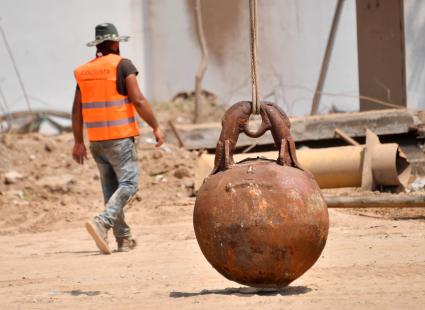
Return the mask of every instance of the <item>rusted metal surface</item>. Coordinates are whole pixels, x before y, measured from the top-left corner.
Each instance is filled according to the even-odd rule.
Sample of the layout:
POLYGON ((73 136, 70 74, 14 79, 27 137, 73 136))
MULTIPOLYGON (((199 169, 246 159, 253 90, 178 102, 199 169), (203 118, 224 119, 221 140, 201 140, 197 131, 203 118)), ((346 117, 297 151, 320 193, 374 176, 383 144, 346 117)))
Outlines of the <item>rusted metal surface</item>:
MULTIPOLYGON (((261 103, 261 110, 265 112, 262 113, 263 122, 269 125, 268 129, 270 129, 274 142, 278 149, 279 153, 277 163, 282 165, 286 165, 291 167, 295 167, 304 170, 299 163, 296 156, 296 152, 295 143, 291 135, 290 131, 291 125, 289 119, 284 111, 276 105, 271 103, 261 103)), ((265 127, 263 124, 260 128, 261 129, 265 127)))
POLYGON ((297 165, 295 154, 291 154, 289 124, 283 111, 279 110, 272 104, 261 104, 263 124, 256 133, 250 133, 247 128, 242 112, 236 113, 233 109, 244 111, 246 104, 237 104, 229 110, 234 116, 223 120, 222 142, 223 150, 215 155, 222 157, 212 173, 205 181, 199 191, 194 208, 194 227, 197 239, 203 254, 215 269, 228 279, 247 285, 258 287, 284 287, 308 270, 318 259, 326 243, 329 223, 326 203, 315 180, 297 165), (240 132, 246 131, 250 134, 255 135, 270 129, 280 149, 280 154, 277 160, 250 159, 238 164, 233 164, 232 157, 236 141, 240 132), (229 120, 236 121, 236 124, 227 124, 229 120))
POLYGON ((362 176, 361 187, 365 190, 377 190, 381 185, 388 186, 399 186, 406 187, 410 179, 412 167, 405 154, 403 153, 398 144, 393 143, 381 144, 378 136, 374 134, 371 130, 367 129, 366 140, 366 145, 363 152, 362 163, 362 176))
POLYGON ((256 138, 261 136, 268 130, 270 130, 274 141, 279 151, 278 163, 302 169, 296 158, 295 143, 290 133, 290 122, 285 112, 276 105, 268 102, 262 102, 260 105, 260 113, 262 121, 257 131, 253 132, 249 129, 248 124, 249 117, 251 113, 251 103, 248 101, 243 101, 235 104, 226 111, 222 121, 222 130, 216 148, 215 165, 212 174, 225 170, 234 164, 233 156, 240 133, 244 133, 249 137, 256 138))
POLYGON ((233 153, 229 154, 229 152, 234 152, 238 138, 240 133, 244 131, 244 127, 247 125, 251 111, 251 104, 247 101, 243 101, 235 104, 228 109, 225 113, 222 120, 222 129, 216 148, 216 154, 214 168, 212 173, 215 173, 219 171, 224 170, 227 164, 227 166, 234 163, 230 162, 225 163, 225 152, 228 151, 228 158, 233 158, 233 153))

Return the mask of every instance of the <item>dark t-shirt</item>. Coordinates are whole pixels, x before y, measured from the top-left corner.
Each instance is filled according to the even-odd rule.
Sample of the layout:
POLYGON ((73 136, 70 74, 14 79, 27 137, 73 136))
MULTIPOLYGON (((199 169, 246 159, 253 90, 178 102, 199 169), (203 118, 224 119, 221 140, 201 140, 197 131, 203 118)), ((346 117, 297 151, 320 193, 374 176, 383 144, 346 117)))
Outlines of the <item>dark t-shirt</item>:
MULTIPOLYGON (((126 83, 125 81, 126 77, 130 75, 130 74, 134 74, 137 76, 139 72, 131 61, 131 60, 123 58, 119 63, 117 67, 117 81, 116 79, 117 90, 121 95, 126 96, 128 95, 126 87, 126 83)), ((78 85, 77 83, 77 88, 79 88, 78 85)))
POLYGON ((118 92, 122 95, 126 96, 128 95, 125 81, 126 77, 132 74, 138 75, 138 71, 131 61, 131 60, 122 58, 120 62, 117 67, 117 82, 116 80, 117 88, 118 92))

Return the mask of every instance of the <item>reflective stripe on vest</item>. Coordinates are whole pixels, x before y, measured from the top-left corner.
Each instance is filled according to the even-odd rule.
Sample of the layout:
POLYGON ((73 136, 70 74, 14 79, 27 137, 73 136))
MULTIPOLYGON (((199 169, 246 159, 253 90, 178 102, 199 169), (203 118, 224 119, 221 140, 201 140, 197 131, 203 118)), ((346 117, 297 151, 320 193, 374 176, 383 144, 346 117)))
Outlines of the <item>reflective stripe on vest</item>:
POLYGON ((135 115, 135 109, 129 98, 118 93, 116 85, 118 64, 122 58, 114 53, 109 55, 97 58, 77 68, 74 73, 81 92, 81 96, 83 120, 88 133, 89 141, 96 141, 116 139, 139 135, 139 130, 135 115))
POLYGON ((114 101, 96 102, 88 102, 84 103, 82 108, 85 109, 100 108, 104 108, 117 106, 121 106, 121 105, 130 103, 130 100, 127 98, 123 99, 114 101))
POLYGON ((121 119, 109 121, 91 122, 86 122, 84 123, 87 129, 88 128, 94 128, 109 127, 116 126, 133 123, 136 121, 134 117, 130 117, 130 118, 121 119))

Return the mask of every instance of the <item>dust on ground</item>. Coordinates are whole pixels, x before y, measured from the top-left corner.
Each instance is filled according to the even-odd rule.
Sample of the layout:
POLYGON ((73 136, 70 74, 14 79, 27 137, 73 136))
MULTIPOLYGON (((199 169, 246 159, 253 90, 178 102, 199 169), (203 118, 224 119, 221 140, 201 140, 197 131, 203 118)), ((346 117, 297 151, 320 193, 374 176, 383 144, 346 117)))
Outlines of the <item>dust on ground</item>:
MULTIPOLYGON (((0 211, 3 215, 0 219, 0 235, 27 232, 38 232, 69 228, 81 225, 81 221, 99 212, 103 207, 103 203, 98 170, 89 152, 89 159, 81 166, 76 164, 71 157, 73 142, 72 133, 51 137, 38 134, 0 136, 0 211), (16 175, 11 180, 7 178, 11 173, 16 175)), ((138 219, 138 214, 143 211, 143 222, 172 221, 174 216, 162 210, 166 206, 175 206, 175 213, 181 206, 190 206, 193 202, 193 177, 196 152, 189 152, 170 144, 158 149, 152 144, 138 142, 137 146, 140 171, 140 188, 126 212, 129 217, 138 219)))
MULTIPOLYGON (((81 167, 71 159, 72 135, 46 136, 39 134, 0 136, 0 242, 3 246, 0 258, 0 308, 15 309, 27 309, 74 308, 78 305, 84 308, 127 309, 214 309, 218 308, 233 309, 237 307, 277 309, 285 308, 300 309, 421 309, 425 299, 425 251, 425 223, 423 210, 330 210, 330 234, 325 250, 316 265, 288 288, 272 292, 250 290, 223 278, 207 263, 197 245, 192 226, 194 166, 197 154, 169 144, 158 150, 146 139, 141 139, 137 145, 140 171, 140 190, 125 213, 140 246, 130 253, 114 253, 110 256, 100 255, 83 227, 85 221, 104 209, 97 169, 91 158, 81 167)), ((340 190, 339 194, 365 194, 350 190, 340 190)))
MULTIPOLYGON (((37 133, 24 135, 10 134, 0 135, 0 211, 3 215, 0 219, 0 235, 27 232, 39 232, 76 227, 84 220, 102 210, 103 204, 98 170, 88 150, 88 160, 81 166, 75 163, 71 156, 73 141, 72 133, 55 136, 47 136, 37 133), (16 175, 9 183, 7 177, 11 173, 16 175)), ((169 143, 158 149, 151 143, 146 143, 146 139, 139 139, 137 146, 140 171, 140 184, 139 191, 126 211, 129 217, 135 219, 137 224, 173 221, 174 216, 181 208, 192 207, 194 200, 194 168, 198 152, 183 149, 169 143)), ((383 217, 394 219, 425 218, 425 209, 380 209, 346 210, 340 211, 359 215, 383 217)), ((356 189, 325 190, 326 193, 341 195, 376 195, 374 192, 367 193, 356 189)))

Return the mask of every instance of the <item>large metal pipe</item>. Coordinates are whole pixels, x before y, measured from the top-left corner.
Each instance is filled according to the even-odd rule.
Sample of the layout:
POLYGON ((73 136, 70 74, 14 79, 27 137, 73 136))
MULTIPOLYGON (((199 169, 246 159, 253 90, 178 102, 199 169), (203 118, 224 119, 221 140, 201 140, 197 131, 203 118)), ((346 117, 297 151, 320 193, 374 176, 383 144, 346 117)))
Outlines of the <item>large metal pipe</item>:
POLYGON ((361 186, 362 174, 362 160, 363 146, 346 146, 344 147, 338 147, 318 149, 304 149, 297 152, 297 157, 304 168, 311 172, 315 176, 316 180, 321 188, 350 187, 357 187, 361 186))
MULTIPOLYGON (((302 166, 314 175, 318 184, 322 188, 353 187, 358 187, 361 185, 362 173, 362 155, 363 147, 347 146, 345 147, 318 149, 304 149, 297 152, 298 159, 302 166)), ((214 155, 210 154, 202 154, 197 161, 195 176, 195 190, 199 189, 204 179, 211 171, 214 165, 214 155)), ((243 154, 234 154, 235 162, 241 161, 248 158, 254 158, 259 157, 274 160, 278 157, 278 151, 272 151, 268 152, 243 154)))
MULTIPOLYGON (((365 167, 366 161, 365 154, 366 146, 349 146, 318 149, 301 149, 297 151, 297 157, 302 166, 314 175, 319 186, 323 188, 360 187, 363 181, 366 167, 369 171, 375 185, 397 186, 398 185, 406 186, 411 172, 411 168, 409 163, 397 144, 392 143, 390 144, 378 144, 371 151, 371 160, 365 167)), ((199 189, 204 179, 212 170, 214 163, 214 155, 210 154, 202 154, 198 159, 195 174, 195 190, 199 189)), ((277 151, 243 154, 234 154, 235 163, 247 158, 253 158, 260 157, 275 160, 277 157, 277 151)))
POLYGON ((336 196, 324 195, 325 200, 327 204, 328 208, 397 208, 425 208, 425 195, 423 194, 412 195, 404 194, 389 194, 383 193, 378 195, 362 196, 350 196, 340 195, 336 196))

